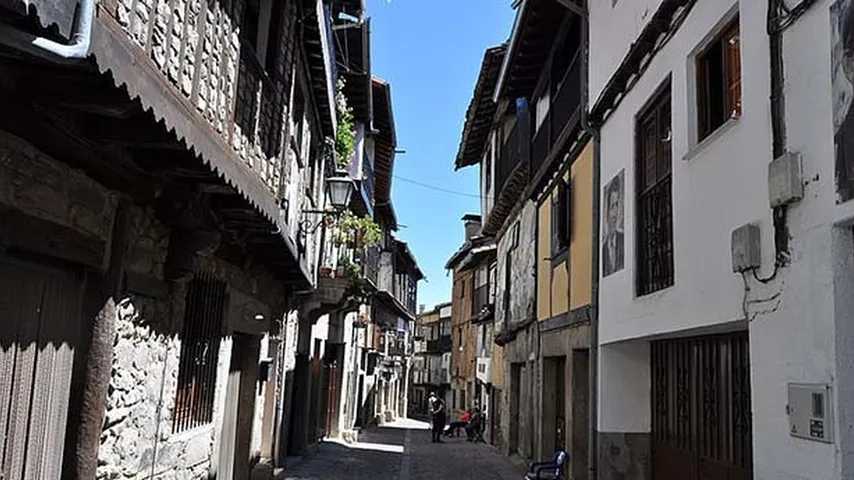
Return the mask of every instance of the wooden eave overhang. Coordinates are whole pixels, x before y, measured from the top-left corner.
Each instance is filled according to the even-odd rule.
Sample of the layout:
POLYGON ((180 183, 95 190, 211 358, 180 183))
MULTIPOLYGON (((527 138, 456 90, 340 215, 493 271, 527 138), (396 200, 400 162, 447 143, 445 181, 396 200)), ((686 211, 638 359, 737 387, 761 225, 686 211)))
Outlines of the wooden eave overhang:
POLYGON ((670 39, 683 23, 698 0, 662 0, 661 4, 638 36, 591 108, 588 118, 592 125, 602 125, 643 74, 657 53, 670 39))
POLYGON ((390 85, 379 77, 374 77, 372 81, 374 107, 373 116, 374 143, 375 203, 378 207, 391 201, 391 195, 392 177, 397 143, 390 85))
POLYGON ((326 136, 334 137, 337 126, 337 121, 335 99, 337 75, 335 46, 331 29, 331 16, 326 13, 328 8, 322 0, 303 0, 303 15, 304 35, 303 42, 311 87, 318 111, 321 125, 326 136))
POLYGON ((423 273, 419 268, 417 260, 411 251, 407 243, 400 240, 395 239, 396 251, 404 261, 406 266, 410 273, 412 273, 417 281, 427 279, 423 273))
POLYGON ((477 164, 482 160, 495 115, 497 106, 493 96, 502 62, 507 49, 506 44, 486 49, 472 99, 468 107, 460 145, 454 166, 458 169, 477 164))
POLYGON ((372 86, 370 44, 370 19, 364 17, 365 13, 364 0, 340 0, 335 3, 333 22, 338 29, 334 31, 336 42, 336 57, 338 72, 345 82, 344 93, 357 121, 369 125, 372 117, 372 86), (341 13, 360 19, 360 23, 348 23, 338 17, 341 13))
POLYGON ((227 235, 222 250, 229 256, 241 250, 260 260, 285 283, 297 290, 311 289, 313 276, 308 267, 304 254, 287 233, 291 230, 275 196, 198 111, 187 99, 177 94, 143 51, 128 42, 126 34, 111 16, 99 13, 93 24, 90 58, 73 66, 57 65, 20 53, 5 52, 0 66, 18 77, 3 74, 9 81, 21 85, 39 85, 35 95, 13 99, 4 106, 31 111, 36 103, 46 107, 25 117, 0 122, 0 127, 45 149, 46 153, 65 160, 91 175, 95 180, 140 202, 154 202, 157 197, 153 189, 165 182, 193 185, 194 193, 207 195, 220 229, 227 235), (47 83, 39 82, 46 75, 57 81, 47 83))
POLYGON ((531 98, 551 51, 554 40, 565 17, 570 11, 556 0, 524 0, 519 7, 510 41, 503 59, 493 97, 496 103, 503 97, 511 100, 522 97, 531 98))
POLYGON ((405 308, 403 304, 389 292, 385 291, 378 291, 374 297, 379 302, 374 302, 374 306, 380 306, 392 314, 400 317, 404 317, 409 320, 415 320, 416 318, 414 314, 405 308))

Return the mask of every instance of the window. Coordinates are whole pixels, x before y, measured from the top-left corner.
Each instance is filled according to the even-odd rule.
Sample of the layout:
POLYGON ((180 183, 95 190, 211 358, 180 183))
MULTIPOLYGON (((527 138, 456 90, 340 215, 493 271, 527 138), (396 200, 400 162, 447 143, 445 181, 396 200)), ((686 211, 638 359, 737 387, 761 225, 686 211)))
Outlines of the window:
POLYGON ((697 82, 699 141, 703 140, 725 123, 728 119, 740 116, 742 112, 740 41, 738 18, 735 18, 723 31, 697 58, 697 82))
POLYGON ((199 275, 191 281, 187 292, 184 322, 181 337, 181 349, 179 363, 178 381, 173 421, 173 432, 177 433, 210 423, 213 418, 214 396, 216 385, 216 377, 226 290, 226 284, 207 275, 199 275))
POLYGON ((556 189, 552 194, 551 199, 551 254, 553 258, 559 255, 565 251, 569 245, 571 230, 571 187, 569 182, 561 180, 556 189))
POLYGON ((673 285, 674 280, 673 255, 671 174, 671 106, 670 89, 669 84, 664 91, 657 96, 639 117, 636 134, 637 138, 636 188, 637 192, 637 260, 638 264, 637 293, 642 296, 673 285))

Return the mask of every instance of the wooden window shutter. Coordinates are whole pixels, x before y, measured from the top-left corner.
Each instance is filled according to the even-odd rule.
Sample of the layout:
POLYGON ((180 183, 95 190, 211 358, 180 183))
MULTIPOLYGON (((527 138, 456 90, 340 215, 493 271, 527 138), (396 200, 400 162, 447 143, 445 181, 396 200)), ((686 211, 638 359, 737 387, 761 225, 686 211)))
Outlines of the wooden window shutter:
POLYGON ((564 183, 565 190, 563 195, 564 199, 565 211, 563 217, 566 224, 564 231, 565 233, 565 244, 568 246, 572 238, 573 232, 572 226, 573 222, 573 209, 572 194, 573 188, 571 180, 569 180, 564 183))
POLYGON ((725 59, 724 63, 726 71, 726 95, 728 112, 731 117, 735 117, 740 116, 742 112, 741 77, 740 33, 737 19, 733 26, 725 35, 723 39, 724 44, 723 47, 725 59))

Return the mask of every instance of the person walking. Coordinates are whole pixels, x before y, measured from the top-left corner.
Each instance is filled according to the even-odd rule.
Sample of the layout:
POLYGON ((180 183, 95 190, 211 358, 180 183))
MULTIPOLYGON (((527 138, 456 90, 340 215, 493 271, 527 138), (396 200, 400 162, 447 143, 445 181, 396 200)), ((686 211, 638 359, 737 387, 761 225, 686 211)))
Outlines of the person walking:
POLYGON ((441 438, 445 425, 446 417, 445 406, 444 401, 433 393, 431 396, 432 400, 431 405, 432 431, 432 443, 444 443, 441 438))

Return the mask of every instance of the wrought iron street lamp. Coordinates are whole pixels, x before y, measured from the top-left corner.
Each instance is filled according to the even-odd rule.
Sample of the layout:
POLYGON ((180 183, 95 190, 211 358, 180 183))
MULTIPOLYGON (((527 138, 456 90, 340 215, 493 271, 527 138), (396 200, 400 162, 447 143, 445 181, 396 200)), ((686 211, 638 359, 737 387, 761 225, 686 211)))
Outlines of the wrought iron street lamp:
POLYGON ((341 215, 348 207, 354 191, 355 191, 355 182, 343 172, 339 172, 333 177, 326 179, 326 195, 328 196, 332 209, 316 210, 302 210, 303 215, 319 215, 320 217, 317 223, 313 224, 307 219, 302 222, 302 231, 314 233, 324 223, 331 225, 337 217, 341 215))
POLYGON ((326 183, 327 193, 330 199, 330 202, 335 211, 340 212, 348 207, 353 193, 355 189, 355 185, 352 179, 346 176, 338 176, 327 179, 326 183))

